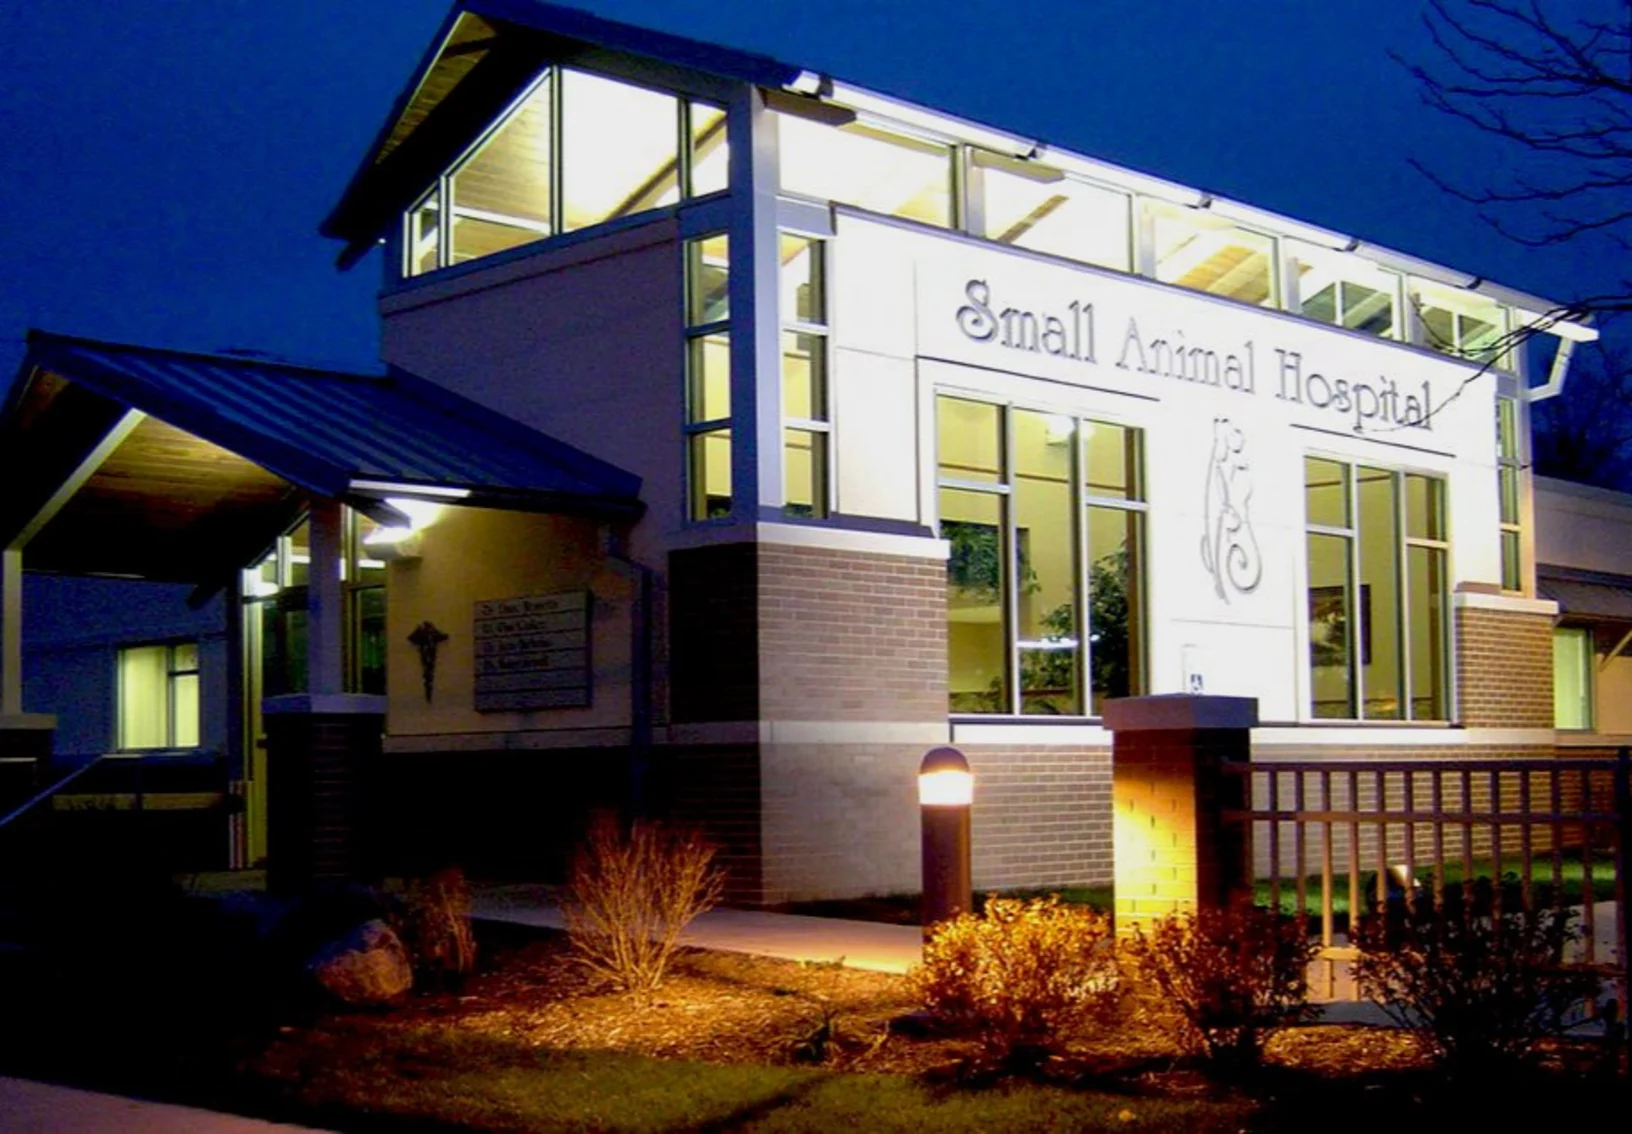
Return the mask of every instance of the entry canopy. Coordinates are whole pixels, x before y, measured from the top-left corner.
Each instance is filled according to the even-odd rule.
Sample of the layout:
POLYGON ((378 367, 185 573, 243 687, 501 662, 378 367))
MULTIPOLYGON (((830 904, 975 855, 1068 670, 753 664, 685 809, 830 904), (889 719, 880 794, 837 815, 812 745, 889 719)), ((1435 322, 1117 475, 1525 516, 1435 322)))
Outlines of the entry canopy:
POLYGON ((0 548, 25 549, 28 567, 73 574, 108 574, 219 587, 294 523, 311 498, 337 499, 389 525, 405 522, 390 498, 422 498, 472 506, 633 519, 641 513, 640 478, 401 369, 369 374, 310 368, 274 361, 121 345, 32 331, 22 366, 0 406, 0 548))
POLYGON ((1537 567, 1537 591, 1540 596, 1557 602, 1563 615, 1594 621, 1632 623, 1632 577, 1564 568, 1542 564, 1537 567))

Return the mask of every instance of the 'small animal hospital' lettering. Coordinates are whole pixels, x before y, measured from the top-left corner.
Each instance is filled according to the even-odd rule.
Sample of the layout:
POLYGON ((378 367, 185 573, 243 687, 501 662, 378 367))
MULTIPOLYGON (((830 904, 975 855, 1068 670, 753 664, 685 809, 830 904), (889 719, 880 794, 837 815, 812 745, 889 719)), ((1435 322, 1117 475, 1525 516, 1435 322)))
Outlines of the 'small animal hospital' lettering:
MULTIPOLYGON (((1332 377, 1305 367, 1302 352, 1274 347, 1278 371, 1273 396, 1279 400, 1345 416, 1358 434, 1370 427, 1432 429, 1431 388, 1425 380, 1417 391, 1402 391, 1394 379, 1380 375, 1376 384, 1332 377)), ((1011 307, 997 308, 989 281, 971 278, 964 287, 965 304, 956 311, 957 326, 968 339, 1026 353, 1040 354, 1097 366, 1095 305, 1075 299, 1054 314, 1011 307)), ((1148 337, 1141 332, 1137 316, 1129 316, 1115 365, 1120 370, 1206 385, 1249 395, 1257 393, 1257 350, 1250 339, 1230 351, 1188 342, 1182 328, 1164 336, 1148 337)))

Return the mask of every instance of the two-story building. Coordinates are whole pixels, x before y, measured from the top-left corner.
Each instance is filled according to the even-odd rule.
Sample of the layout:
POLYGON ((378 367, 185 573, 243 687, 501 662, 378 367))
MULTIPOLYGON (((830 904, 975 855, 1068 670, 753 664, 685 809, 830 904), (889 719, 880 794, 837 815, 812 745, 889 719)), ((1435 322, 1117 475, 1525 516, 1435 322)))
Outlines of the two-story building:
MULTIPOLYGON (((952 741, 977 773, 975 884, 1042 887, 1110 877, 1109 698, 1200 691, 1257 698, 1259 753, 1530 753, 1553 750, 1553 602, 1536 596, 1528 437, 1529 403, 1562 389, 1572 344, 1594 336, 1547 301, 1414 257, 774 60, 523 0, 470 0, 455 7, 324 226, 350 265, 384 243, 383 358, 413 409, 385 422, 274 368, 40 338, 7 407, 6 428, 28 430, 29 383, 78 384, 232 455, 271 478, 202 511, 259 518, 234 528, 233 617, 244 652, 240 759, 248 779, 280 789, 277 729, 268 760, 256 745, 271 718, 362 719, 346 744, 381 742, 368 787, 375 841, 397 859, 445 854, 483 871, 552 870, 590 805, 636 805, 700 824, 727 849, 737 898, 759 902, 917 888, 916 766, 926 747, 952 741), (277 407, 219 427, 246 382, 293 390, 294 420, 262 429, 277 407), (348 436, 314 442, 322 468, 303 465, 300 425, 322 435, 335 413, 348 436), (481 457, 549 445, 553 472, 481 457), (234 376, 211 384, 182 376, 201 367, 234 376)), ((8 588, 15 593, 29 524, 51 554, 53 515, 13 522, 8 588)), ((265 851, 265 824, 252 806, 249 857, 265 851)))

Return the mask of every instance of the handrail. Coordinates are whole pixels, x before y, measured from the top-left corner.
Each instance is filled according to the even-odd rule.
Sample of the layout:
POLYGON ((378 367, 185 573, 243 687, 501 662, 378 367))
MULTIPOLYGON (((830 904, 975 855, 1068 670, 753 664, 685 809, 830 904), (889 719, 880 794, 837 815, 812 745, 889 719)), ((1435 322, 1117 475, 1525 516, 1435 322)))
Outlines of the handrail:
POLYGON ((8 814, 0 818, 0 832, 4 831, 8 825, 17 820, 87 773, 106 759, 107 755, 99 755, 87 763, 73 770, 54 784, 34 796, 8 814))

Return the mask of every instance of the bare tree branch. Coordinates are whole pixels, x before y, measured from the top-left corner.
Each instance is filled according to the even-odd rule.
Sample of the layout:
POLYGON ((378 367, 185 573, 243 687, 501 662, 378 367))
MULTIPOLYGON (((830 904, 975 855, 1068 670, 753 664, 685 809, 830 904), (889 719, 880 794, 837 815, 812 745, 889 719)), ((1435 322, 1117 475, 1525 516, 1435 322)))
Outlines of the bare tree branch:
MULTIPOLYGON (((1395 57, 1417 81, 1424 103, 1504 145, 1511 160, 1488 183, 1478 184, 1435 170, 1433 161, 1412 161, 1441 190, 1478 208, 1486 221, 1505 237, 1530 247, 1552 246, 1592 235, 1632 250, 1632 2, 1610 16, 1620 4, 1607 0, 1591 4, 1578 0, 1426 0, 1422 19, 1435 55, 1427 61, 1395 57)), ((1584 315, 1624 311, 1632 307, 1632 277, 1626 277, 1622 294, 1593 297, 1570 305, 1584 315)))

